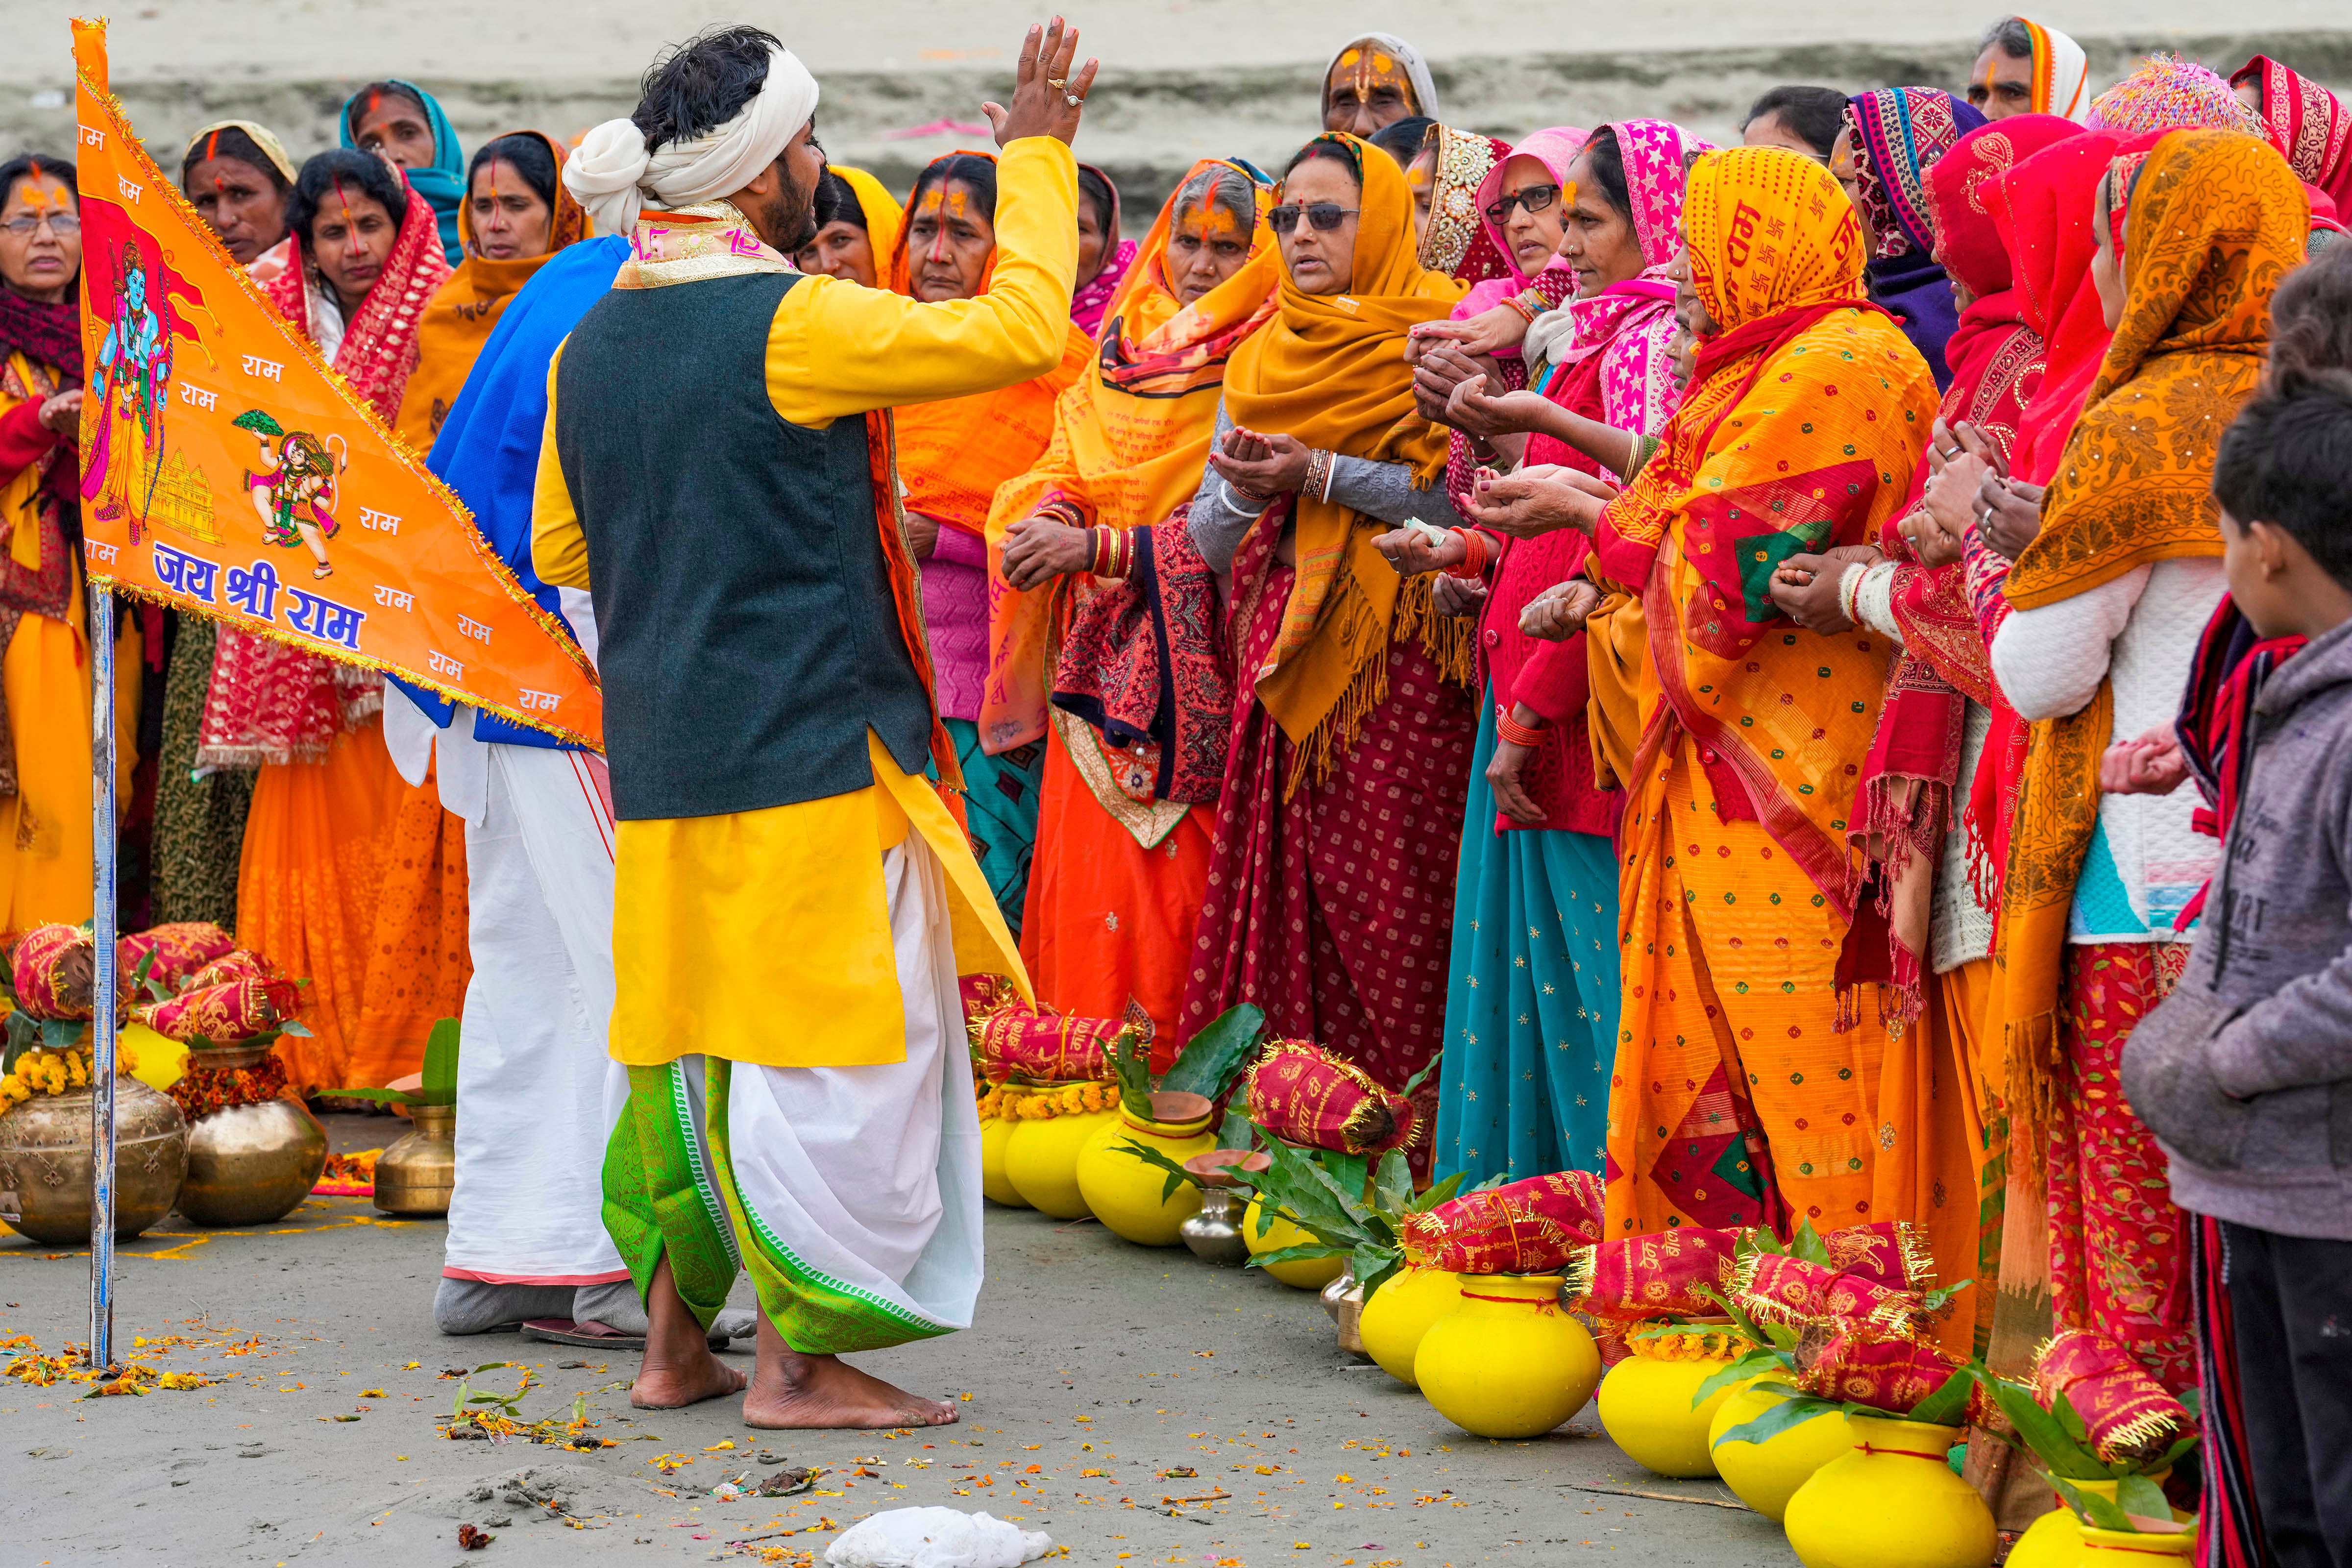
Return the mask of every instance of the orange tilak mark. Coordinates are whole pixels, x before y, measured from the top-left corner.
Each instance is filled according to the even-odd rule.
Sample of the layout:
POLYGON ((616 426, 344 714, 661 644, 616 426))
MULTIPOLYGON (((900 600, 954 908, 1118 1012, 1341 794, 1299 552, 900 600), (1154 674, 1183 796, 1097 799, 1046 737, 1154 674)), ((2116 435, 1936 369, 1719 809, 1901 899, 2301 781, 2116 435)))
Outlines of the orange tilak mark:
POLYGON ((347 232, 352 225, 352 216, 349 209, 347 197, 341 184, 340 175, 335 175, 332 180, 347 232))

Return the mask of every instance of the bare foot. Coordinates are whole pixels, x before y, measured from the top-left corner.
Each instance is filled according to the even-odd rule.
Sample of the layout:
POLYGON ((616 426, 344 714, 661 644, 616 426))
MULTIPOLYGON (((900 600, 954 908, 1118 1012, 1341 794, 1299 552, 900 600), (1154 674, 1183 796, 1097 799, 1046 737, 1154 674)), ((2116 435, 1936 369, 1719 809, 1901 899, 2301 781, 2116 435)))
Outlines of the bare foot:
POLYGON ((631 1404, 644 1409, 678 1408, 715 1398, 726 1397, 745 1389, 747 1380, 744 1373, 719 1362, 705 1346, 698 1357, 686 1357, 681 1363, 656 1365, 650 1352, 631 1389, 631 1404))
POLYGON ((761 1322, 755 1373, 742 1410, 747 1426, 769 1429, 870 1429, 936 1426, 955 1423, 959 1415, 954 1403, 917 1397, 828 1355, 806 1355, 788 1350, 763 1317, 761 1322))

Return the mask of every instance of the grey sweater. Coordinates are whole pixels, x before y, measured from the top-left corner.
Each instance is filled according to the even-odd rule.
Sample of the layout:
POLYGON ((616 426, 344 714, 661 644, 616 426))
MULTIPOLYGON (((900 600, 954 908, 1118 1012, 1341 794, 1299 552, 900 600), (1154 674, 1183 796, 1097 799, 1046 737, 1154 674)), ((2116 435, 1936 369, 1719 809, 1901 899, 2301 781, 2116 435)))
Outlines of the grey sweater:
POLYGON ((2283 1235, 2352 1241, 2352 622, 2316 638, 2269 675, 2253 703, 2246 776, 2188 968, 2175 992, 2135 1029, 2123 1052, 2122 1080, 2126 1098, 2168 1153, 2173 1200, 2189 1210, 2283 1235))
MULTIPOLYGON (((1334 462, 1329 499, 1364 514, 1398 524, 1412 517, 1449 528, 1465 525, 1441 486, 1414 489, 1412 465, 1339 456, 1334 462)), ((1234 493, 1212 465, 1206 466, 1187 518, 1192 541, 1223 584, 1228 577, 1240 543, 1263 512, 1264 507, 1234 493)), ((1219 447, 1233 423, 1220 400, 1213 445, 1219 447)))

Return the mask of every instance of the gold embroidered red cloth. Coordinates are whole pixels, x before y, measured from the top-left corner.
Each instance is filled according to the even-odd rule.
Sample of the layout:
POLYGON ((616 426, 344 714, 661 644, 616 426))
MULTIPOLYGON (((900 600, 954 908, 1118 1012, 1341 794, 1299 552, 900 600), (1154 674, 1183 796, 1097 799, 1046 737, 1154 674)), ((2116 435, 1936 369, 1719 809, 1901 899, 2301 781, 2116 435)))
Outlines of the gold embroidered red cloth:
POLYGON ((240 948, 223 954, 189 977, 182 991, 194 991, 241 979, 276 980, 284 978, 280 971, 267 958, 252 950, 240 948))
POLYGON ((1601 1183, 1593 1172, 1573 1171, 1535 1177, 1495 1188, 1467 1194, 1423 1212, 1406 1215, 1401 1222, 1402 1242, 1408 1258, 1414 1263, 1454 1273, 1549 1273, 1564 1268, 1574 1252, 1595 1242, 1601 1234, 1601 1183))
POLYGON ((1271 1041, 1247 1077, 1246 1102, 1251 1120, 1270 1136, 1296 1145, 1349 1153, 1375 1153, 1409 1145, 1419 1130, 1419 1114, 1403 1097, 1385 1090, 1360 1068, 1303 1040, 1271 1041))
POLYGON ((231 952, 236 947, 234 939, 218 925, 205 921, 168 922, 117 941, 118 963, 135 976, 142 962, 152 955, 145 978, 171 990, 179 989, 183 982, 211 963, 231 952))
POLYGON ((1932 1257, 1923 1232, 1908 1221, 1885 1221, 1828 1232, 1822 1237, 1832 1268, 1894 1289, 1917 1292, 1932 1289, 1936 1282, 1932 1257))
POLYGON ((1687 1317, 1721 1316, 1721 1305, 1696 1292, 1700 1286, 1727 1293, 1732 1279, 1738 1247, 1746 1233, 1730 1229, 1681 1228, 1613 1239, 1582 1250, 1570 1263, 1568 1287, 1576 1305, 1599 1316, 1634 1319, 1673 1315, 1687 1317))
POLYGON ((299 1010, 299 988, 291 981, 247 978, 190 991, 141 1010, 142 1020, 163 1037, 184 1044, 200 1038, 217 1047, 245 1041, 293 1019, 299 1010))
MULTIPOLYGON (((37 927, 22 935, 13 951, 11 976, 18 1008, 33 1019, 55 1021, 89 1020, 94 1016, 95 942, 90 933, 75 926, 59 924, 37 927)), ((118 968, 118 992, 122 1003, 128 1005, 132 992, 128 970, 118 968)))
MULTIPOLYGON (((1961 1363, 1924 1344, 1858 1327, 1832 1337, 1798 1376, 1797 1384, 1802 1392, 1821 1397, 1860 1404, 1897 1415, 1909 1415, 1918 1404, 1941 1388, 1961 1363)), ((1971 1394, 1971 1412, 1977 1407, 1977 1395, 1971 1394)))
POLYGON ((2104 1463, 2156 1458, 2189 1428, 2189 1412, 2122 1343, 2095 1330, 2072 1328, 2062 1331, 2041 1350, 2032 1379, 2035 1398, 2047 1408, 2063 1393, 2084 1421, 2093 1450, 2104 1463))
POLYGON ((1893 1331, 1914 1334, 1928 1317, 1924 1300, 1916 1293, 1890 1289, 1857 1272, 1844 1272, 1792 1257, 1758 1253, 1740 1263, 1735 1276, 1734 1301, 1754 1319, 1790 1326, 1852 1320, 1893 1331))
POLYGON ((1066 1016, 1027 1003, 1006 976, 962 975, 960 980, 974 1066, 988 1081, 1000 1083, 1014 1079, 1039 1084, 1114 1080, 1114 1043, 1130 1026, 1120 1020, 1066 1016))

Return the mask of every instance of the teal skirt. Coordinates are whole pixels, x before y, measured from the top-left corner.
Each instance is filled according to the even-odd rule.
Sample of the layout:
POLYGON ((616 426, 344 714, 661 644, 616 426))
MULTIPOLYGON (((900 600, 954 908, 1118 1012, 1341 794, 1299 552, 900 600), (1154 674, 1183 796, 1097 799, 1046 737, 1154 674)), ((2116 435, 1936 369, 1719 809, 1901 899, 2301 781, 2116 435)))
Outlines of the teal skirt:
POLYGON ((1497 803, 1484 775, 1496 744, 1493 697, 1488 691, 1472 766, 1459 867, 1433 1163, 1438 1178, 1460 1171, 1471 1185, 1498 1174, 1509 1181, 1574 1168, 1602 1169, 1618 1011, 1617 868, 1609 837, 1563 830, 1496 831, 1497 803))
POLYGON ((1043 739, 991 757, 982 751, 975 721, 947 717, 942 721, 955 745, 965 782, 967 826, 981 868, 1013 936, 1019 938, 1035 839, 1045 748, 1043 739))

